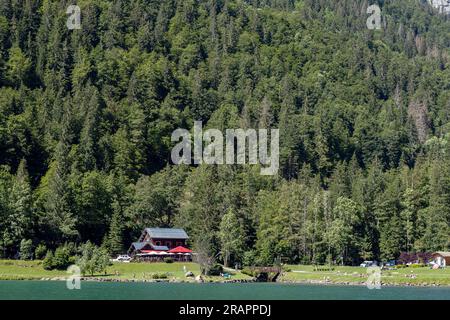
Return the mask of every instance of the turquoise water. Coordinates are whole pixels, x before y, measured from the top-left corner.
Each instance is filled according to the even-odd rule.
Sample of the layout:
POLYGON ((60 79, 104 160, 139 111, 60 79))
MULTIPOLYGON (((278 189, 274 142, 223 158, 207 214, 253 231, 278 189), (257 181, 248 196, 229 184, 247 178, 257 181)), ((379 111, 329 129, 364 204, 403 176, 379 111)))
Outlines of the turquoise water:
POLYGON ((34 299, 41 300, 50 299, 65 300, 69 299, 86 300, 110 300, 121 299, 156 300, 160 299, 168 300, 300 300, 322 299, 327 300, 377 300, 381 299, 396 300, 422 299, 427 300, 441 299, 450 300, 450 288, 387 287, 377 290, 370 290, 365 287, 349 286, 332 286, 285 284, 256 283, 244 284, 217 284, 157 283, 116 283, 82 282, 80 290, 68 290, 64 281, 0 281, 0 299, 34 299))

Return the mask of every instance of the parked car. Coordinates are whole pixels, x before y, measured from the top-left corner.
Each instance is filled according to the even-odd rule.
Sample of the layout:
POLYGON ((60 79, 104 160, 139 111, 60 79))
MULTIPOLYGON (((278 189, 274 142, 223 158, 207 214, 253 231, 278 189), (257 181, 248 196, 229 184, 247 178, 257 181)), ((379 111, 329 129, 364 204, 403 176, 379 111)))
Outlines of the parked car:
POLYGON ((111 261, 116 262, 123 262, 128 263, 130 262, 132 258, 130 256, 126 255, 119 255, 119 256, 111 261))
POLYGON ((364 267, 365 268, 375 266, 377 266, 377 262, 375 261, 362 261, 364 262, 360 264, 360 267, 364 267))
POLYGON ((384 264, 384 265, 388 267, 394 267, 396 263, 396 262, 395 260, 391 260, 387 262, 384 264))

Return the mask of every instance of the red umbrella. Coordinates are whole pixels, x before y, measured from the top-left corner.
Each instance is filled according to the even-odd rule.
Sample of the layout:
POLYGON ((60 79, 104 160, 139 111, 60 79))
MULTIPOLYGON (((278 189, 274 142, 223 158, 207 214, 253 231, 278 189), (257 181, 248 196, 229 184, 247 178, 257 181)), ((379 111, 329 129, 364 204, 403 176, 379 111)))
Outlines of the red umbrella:
POLYGON ((177 247, 172 249, 167 252, 171 253, 192 253, 192 250, 185 248, 181 246, 179 246, 177 247))

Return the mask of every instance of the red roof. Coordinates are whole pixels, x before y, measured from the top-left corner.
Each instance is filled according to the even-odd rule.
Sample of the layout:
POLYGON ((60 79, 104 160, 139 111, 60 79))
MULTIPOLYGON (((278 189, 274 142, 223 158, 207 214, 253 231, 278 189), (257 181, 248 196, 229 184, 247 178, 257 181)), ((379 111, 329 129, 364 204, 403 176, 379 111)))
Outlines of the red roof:
POLYGON ((178 247, 172 249, 167 252, 171 253, 192 253, 192 250, 187 249, 182 246, 178 246, 178 247))

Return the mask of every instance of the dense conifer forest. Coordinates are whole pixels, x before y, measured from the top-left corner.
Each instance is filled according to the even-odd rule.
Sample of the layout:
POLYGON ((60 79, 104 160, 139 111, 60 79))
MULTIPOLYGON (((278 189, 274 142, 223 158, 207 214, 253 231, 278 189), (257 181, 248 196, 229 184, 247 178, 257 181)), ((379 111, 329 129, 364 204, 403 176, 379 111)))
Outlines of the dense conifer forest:
POLYGON ((401 252, 425 252, 450 249, 450 18, 435 11, 426 1, 414 0, 109 0, 80 0, 76 3, 81 9, 81 30, 66 28, 68 0, 0 0, 0 256, 14 258, 24 242, 53 250, 66 243, 81 244, 89 241, 106 248, 111 255, 125 252, 144 227, 184 227, 189 234, 192 248, 227 264, 268 265, 280 260, 296 263, 334 263, 355 264, 365 259, 388 260, 398 258, 401 252), (280 132, 280 169, 277 176, 262 176, 257 165, 172 165, 171 160, 171 133, 178 128, 192 129, 195 120, 201 120, 207 128, 278 128, 280 132), (366 25, 368 6, 375 3, 382 9, 382 30, 369 30, 366 25))

